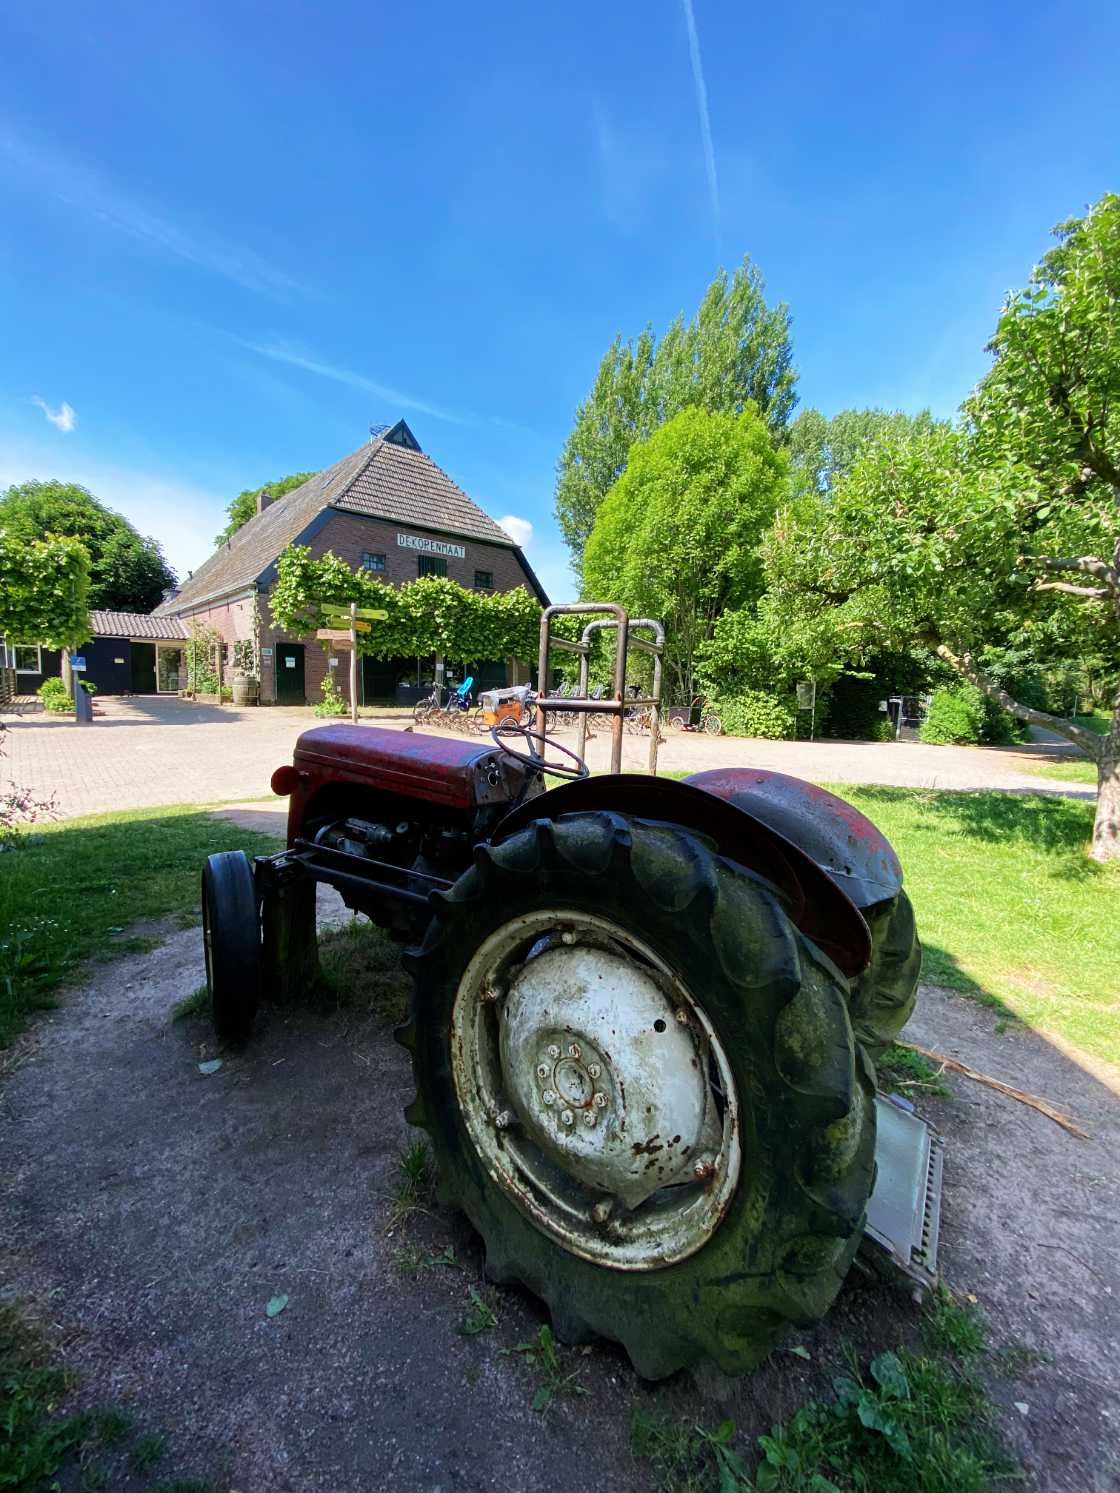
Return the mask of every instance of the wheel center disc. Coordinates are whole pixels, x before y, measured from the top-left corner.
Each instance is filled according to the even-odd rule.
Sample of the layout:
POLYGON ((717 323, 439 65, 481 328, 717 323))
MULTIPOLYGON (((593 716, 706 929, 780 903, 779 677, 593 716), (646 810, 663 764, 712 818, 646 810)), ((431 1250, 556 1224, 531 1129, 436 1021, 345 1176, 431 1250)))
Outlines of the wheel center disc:
POLYGON ((620 1269, 655 1269, 698 1250, 717 1225, 737 1188, 741 1156, 737 1099, 730 1066, 709 1022, 678 978, 632 935, 593 913, 542 910, 509 921, 482 943, 463 975, 453 1014, 452 1066, 464 1121, 491 1175, 535 1222, 572 1252, 620 1269))

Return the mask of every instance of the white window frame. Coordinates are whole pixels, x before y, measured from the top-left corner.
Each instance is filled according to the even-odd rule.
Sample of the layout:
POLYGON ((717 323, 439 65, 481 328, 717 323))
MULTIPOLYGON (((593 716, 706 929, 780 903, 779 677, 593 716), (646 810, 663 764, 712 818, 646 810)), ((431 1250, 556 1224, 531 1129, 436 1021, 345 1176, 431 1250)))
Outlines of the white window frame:
POLYGON ((43 673, 42 664, 42 649, 40 644, 10 644, 11 654, 16 674, 39 674, 43 673), (36 666, 33 668, 19 667, 18 658, 17 650, 34 648, 36 652, 36 666))

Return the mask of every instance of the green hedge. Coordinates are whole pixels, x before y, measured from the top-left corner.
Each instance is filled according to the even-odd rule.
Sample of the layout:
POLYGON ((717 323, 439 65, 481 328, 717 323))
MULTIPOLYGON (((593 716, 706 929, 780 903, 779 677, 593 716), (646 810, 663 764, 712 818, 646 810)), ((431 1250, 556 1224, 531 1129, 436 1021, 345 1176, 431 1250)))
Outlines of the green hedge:
POLYGON ((791 739, 796 735, 797 725, 796 712, 792 701, 763 691, 747 690, 733 696, 723 696, 713 699, 712 707, 719 716, 726 734, 769 739, 791 739))

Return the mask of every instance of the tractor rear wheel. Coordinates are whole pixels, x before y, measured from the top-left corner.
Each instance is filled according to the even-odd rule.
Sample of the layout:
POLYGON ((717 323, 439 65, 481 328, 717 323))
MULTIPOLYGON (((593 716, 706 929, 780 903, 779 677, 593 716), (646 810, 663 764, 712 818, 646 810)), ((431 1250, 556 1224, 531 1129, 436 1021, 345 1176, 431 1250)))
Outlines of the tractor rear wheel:
POLYGON ((484 1239, 490 1277, 521 1282, 546 1300, 558 1337, 571 1341, 600 1335, 623 1344, 640 1374, 655 1379, 707 1357, 728 1372, 746 1372, 769 1352, 787 1325, 819 1318, 834 1300, 859 1243, 874 1172, 874 1075, 851 1036, 845 979, 789 921, 769 883, 719 857, 710 842, 672 825, 598 811, 536 822, 497 846, 478 846, 474 867, 434 901, 435 915, 413 964, 415 985, 411 1018, 399 1035, 412 1052, 417 1095, 407 1117, 430 1132, 444 1199, 463 1208, 484 1239))
POLYGON ((917 936, 913 909, 906 892, 901 889, 895 899, 863 911, 872 933, 873 950, 871 966, 852 982, 849 1007, 854 1034, 873 1060, 877 1060, 906 1024, 915 1006, 921 962, 921 946, 917 936))
POLYGON ((211 854, 202 871, 201 902, 207 984, 214 1027, 221 1039, 235 1044, 249 1038, 259 1002, 261 982, 261 925, 256 888, 251 863, 243 850, 211 854))

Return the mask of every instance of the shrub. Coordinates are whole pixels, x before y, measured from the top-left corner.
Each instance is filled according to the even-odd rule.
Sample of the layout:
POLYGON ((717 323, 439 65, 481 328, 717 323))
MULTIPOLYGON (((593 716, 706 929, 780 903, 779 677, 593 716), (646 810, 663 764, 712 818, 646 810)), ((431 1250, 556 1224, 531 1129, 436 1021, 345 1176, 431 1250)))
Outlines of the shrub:
POLYGON ((724 732, 730 735, 777 739, 789 739, 795 736, 797 724, 795 711, 791 700, 762 691, 746 690, 734 696, 719 697, 712 701, 712 706, 722 721, 724 732))
POLYGON ((336 685, 332 675, 328 675, 322 686, 322 699, 313 707, 315 716, 323 718, 328 717, 345 716, 348 712, 348 705, 336 685))
POLYGON ((44 680, 37 690, 39 696, 47 710, 54 713, 64 713, 73 708, 73 701, 60 676, 53 676, 44 680))
POLYGON ((930 744, 967 744, 981 742, 985 724, 984 695, 974 686, 965 684, 960 686, 939 688, 934 693, 928 714, 921 726, 919 733, 921 741, 930 744))

